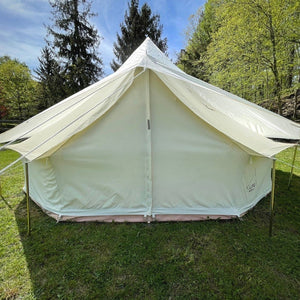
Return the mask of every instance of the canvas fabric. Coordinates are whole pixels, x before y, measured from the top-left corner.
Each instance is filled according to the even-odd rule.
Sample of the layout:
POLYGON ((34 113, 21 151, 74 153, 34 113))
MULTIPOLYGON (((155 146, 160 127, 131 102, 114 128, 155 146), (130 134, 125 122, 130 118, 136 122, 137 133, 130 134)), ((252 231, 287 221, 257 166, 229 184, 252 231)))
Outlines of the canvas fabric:
POLYGON ((271 176, 272 160, 275 154, 294 145, 290 143, 279 143, 268 138, 300 140, 300 125, 261 108, 256 105, 186 74, 175 66, 148 38, 117 72, 57 104, 16 127, 0 135, 0 143, 11 141, 6 148, 18 151, 29 166, 30 197, 51 215, 59 219, 126 220, 190 220, 199 220, 201 216, 224 217, 241 216, 271 191, 271 176))
MULTIPOLYGON (((202 120, 183 104, 171 90, 165 88, 164 82, 152 71, 147 70, 141 74, 108 112, 86 129, 69 139, 67 143, 49 157, 39 159, 29 163, 30 183, 30 195, 46 210, 56 215, 73 218, 102 216, 106 220, 123 220, 125 216, 140 216, 139 220, 146 220, 147 215, 159 220, 168 220, 184 214, 189 220, 200 219, 189 215, 232 216, 240 216, 253 206, 271 190, 270 172, 273 160, 262 157, 250 155, 225 135, 202 120), (103 216, 115 216, 111 218, 103 216)), ((134 221, 136 218, 126 218, 134 221)))
POLYGON ((138 70, 142 73, 146 68, 154 71, 171 91, 200 118, 226 135, 241 146, 246 151, 251 154, 270 157, 293 145, 285 143, 274 142, 266 138, 274 138, 300 140, 300 125, 275 114, 256 105, 186 74, 178 68, 147 38, 144 42, 132 55, 117 72, 95 84, 70 97, 14 128, 0 135, 0 144, 11 140, 27 138, 27 140, 7 147, 19 152, 29 161, 49 156, 62 146, 68 139, 85 129, 107 112, 110 107, 114 105, 125 91, 131 86, 137 75, 138 70))

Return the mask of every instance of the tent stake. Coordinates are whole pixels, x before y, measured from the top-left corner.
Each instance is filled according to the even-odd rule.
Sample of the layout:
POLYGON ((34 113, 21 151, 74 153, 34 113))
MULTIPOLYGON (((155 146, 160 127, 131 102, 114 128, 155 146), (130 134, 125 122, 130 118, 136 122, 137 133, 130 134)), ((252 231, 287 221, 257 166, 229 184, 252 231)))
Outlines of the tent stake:
POLYGON ((291 169, 290 174, 288 185, 288 190, 290 187, 293 174, 293 172, 295 161, 297 151, 298 145, 298 144, 295 146, 293 158, 292 165, 291 169))
POLYGON ((26 192, 27 208, 27 235, 30 235, 31 231, 30 212, 30 205, 29 188, 29 180, 28 167, 28 163, 25 163, 25 169, 26 185, 26 192))
POLYGON ((270 211, 270 216, 269 233, 270 238, 272 235, 273 218, 274 208, 275 189, 275 179, 276 163, 276 159, 273 160, 272 177, 272 189, 271 194, 270 211))

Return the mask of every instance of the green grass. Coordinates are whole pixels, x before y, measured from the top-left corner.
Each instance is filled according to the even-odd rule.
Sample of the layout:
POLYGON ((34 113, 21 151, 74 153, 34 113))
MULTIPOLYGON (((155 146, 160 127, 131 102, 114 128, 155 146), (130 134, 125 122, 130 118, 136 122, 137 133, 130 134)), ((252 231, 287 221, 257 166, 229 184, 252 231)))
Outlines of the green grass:
MULTIPOLYGON (((21 191, 23 186, 23 171, 21 165, 1 176, 4 200, 0 200, 0 299, 240 299, 299 299, 300 291, 299 231, 300 225, 299 203, 300 199, 300 171, 295 169, 291 190, 287 189, 290 168, 282 163, 277 163, 276 182, 276 211, 274 220, 273 237, 268 238, 269 212, 269 197, 264 199, 240 220, 177 223, 125 224, 79 223, 59 223, 44 214, 36 205, 32 204, 32 234, 29 238, 26 234, 26 202, 21 191)), ((19 155, 11 151, 0 152, 0 169, 19 155)), ((277 157, 282 160, 291 162, 293 150, 287 150, 277 157)), ((296 166, 300 168, 300 151, 298 151, 296 166)))

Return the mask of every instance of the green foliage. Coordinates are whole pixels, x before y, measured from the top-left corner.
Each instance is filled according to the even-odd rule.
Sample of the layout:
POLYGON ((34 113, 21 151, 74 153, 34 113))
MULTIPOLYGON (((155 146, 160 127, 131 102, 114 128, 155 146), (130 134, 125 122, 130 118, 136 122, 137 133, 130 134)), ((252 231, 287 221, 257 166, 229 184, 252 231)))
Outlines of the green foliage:
MULTIPOLYGON (((21 164, 6 174, 0 176, 4 200, 0 200, 0 299, 7 299, 299 299, 299 239, 300 217, 299 211, 300 191, 300 171, 296 168, 290 191, 287 187, 290 168, 278 161, 276 176, 276 193, 273 238, 268 238, 269 208, 269 197, 264 199, 240 220, 191 222, 174 222, 143 224, 131 224, 67 223, 57 223, 33 203, 31 208, 32 222, 32 234, 29 238, 26 234, 26 202, 21 191, 23 184, 23 172, 21 164)), ((8 150, 0 152, 0 169, 19 156, 14 152, 8 150)), ((279 159, 290 162, 292 157, 293 148, 278 155, 279 159)), ((300 150, 295 164, 300 169, 300 150)))
POLYGON ((49 105, 57 102, 66 96, 71 95, 97 81, 102 74, 102 62, 96 50, 100 43, 100 38, 95 28, 87 20, 96 15, 91 12, 91 2, 84 0, 49 0, 52 9, 53 21, 53 25, 47 27, 48 31, 48 46, 43 49, 41 58, 39 59, 40 63, 37 73, 42 84, 42 92, 46 97, 45 102, 41 105, 49 105), (58 83, 58 89, 51 95, 53 88, 58 83))
POLYGON ((296 1, 273 0, 269 1, 256 0, 244 3, 228 0, 222 6, 217 13, 219 17, 220 27, 214 36, 214 40, 209 49, 209 64, 212 71, 211 82, 220 85, 225 85, 225 87, 240 93, 245 88, 248 92, 250 97, 255 99, 264 97, 264 91, 267 85, 270 96, 275 98, 280 112, 281 112, 281 105, 280 100, 283 89, 291 87, 292 81, 286 79, 294 76, 294 61, 295 51, 299 48, 290 37, 295 30, 290 31, 290 29, 297 25, 294 15, 296 11, 296 1))
POLYGON ((36 93, 38 84, 32 79, 30 70, 24 63, 20 63, 18 60, 5 56, 0 58, 0 116, 6 119, 13 119, 24 120, 33 115, 36 111, 37 106, 36 99, 36 93))
POLYGON ((300 25, 299 10, 299 1, 295 0, 288 1, 282 0, 255 0, 247 1, 225 0, 209 0, 206 4, 197 28, 189 40, 183 59, 186 59, 187 72, 247 99, 254 101, 265 99, 272 99, 281 114, 282 105, 281 98, 283 94, 291 93, 298 89, 300 77, 299 70, 299 51, 300 35, 297 29, 300 25))
POLYGON ((40 64, 37 70, 35 70, 39 78, 40 82, 39 108, 39 110, 43 110, 51 106, 65 98, 67 95, 65 91, 65 79, 62 75, 62 68, 55 59, 53 52, 50 48, 46 46, 42 49, 42 53, 41 58, 38 59, 40 64))
POLYGON ((116 57, 111 64, 112 69, 115 71, 119 68, 132 53, 145 39, 147 37, 151 38, 154 43, 165 53, 167 49, 167 38, 162 39, 161 36, 163 27, 160 23, 160 15, 152 15, 151 9, 146 2, 139 11, 139 0, 131 0, 130 5, 128 2, 128 11, 125 12, 124 23, 120 24, 121 31, 121 35, 117 34, 117 42, 114 43, 114 53, 116 57))
POLYGON ((8 110, 6 106, 5 92, 4 91, 3 83, 0 80, 0 119, 1 119, 8 115, 8 110))
POLYGON ((216 15, 215 11, 217 6, 218 5, 216 1, 207 1, 203 9, 199 11, 198 23, 194 31, 186 33, 191 36, 188 38, 188 42, 185 50, 181 52, 179 58, 178 62, 178 66, 184 70, 187 73, 202 80, 209 81, 209 71, 207 65, 207 48, 211 42, 212 38, 212 33, 216 31, 217 29, 216 15))

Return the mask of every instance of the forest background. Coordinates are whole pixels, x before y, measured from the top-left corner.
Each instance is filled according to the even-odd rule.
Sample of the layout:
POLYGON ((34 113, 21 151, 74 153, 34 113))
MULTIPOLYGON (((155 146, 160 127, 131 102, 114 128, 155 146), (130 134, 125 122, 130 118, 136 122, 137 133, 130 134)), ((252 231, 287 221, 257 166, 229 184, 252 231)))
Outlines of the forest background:
MULTIPOLYGON (((209 0, 190 17, 190 25, 184 29, 186 33, 186 49, 179 49, 175 63, 187 73, 212 84, 295 120, 300 119, 300 47, 300 3, 296 0, 209 0)), ((89 21, 97 15, 91 9, 91 1, 73 0, 51 0, 52 17, 47 28, 44 47, 39 58, 39 67, 32 72, 26 64, 8 56, 0 57, 0 120, 11 120, 23 121, 74 93, 97 81, 103 77, 103 66, 101 58, 101 35, 89 21)), ((120 25, 120 30, 117 34, 113 50, 115 57, 111 64, 112 69, 116 70, 122 64, 147 36, 153 39, 162 51, 168 54, 168 37, 163 37, 163 26, 160 22, 160 14, 153 14, 149 5, 145 3, 140 7, 138 0, 131 0, 124 15, 124 20, 120 25)))

